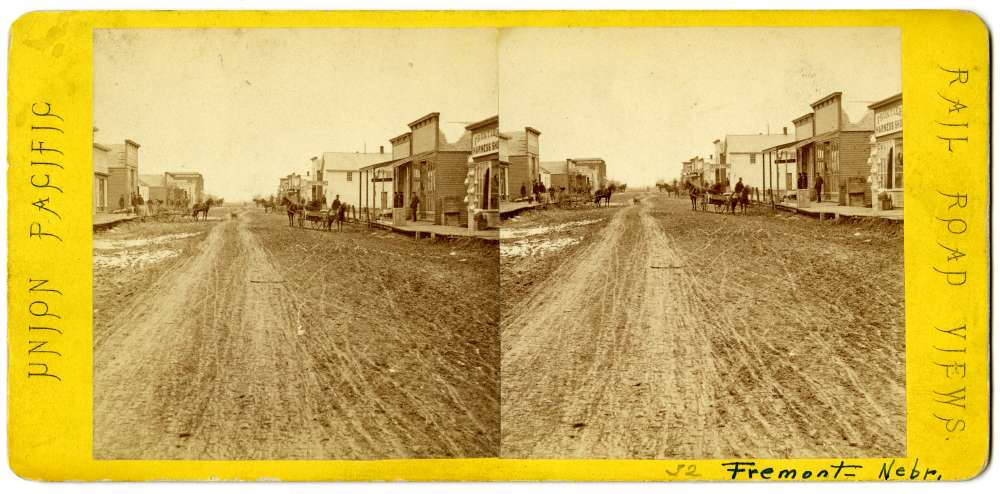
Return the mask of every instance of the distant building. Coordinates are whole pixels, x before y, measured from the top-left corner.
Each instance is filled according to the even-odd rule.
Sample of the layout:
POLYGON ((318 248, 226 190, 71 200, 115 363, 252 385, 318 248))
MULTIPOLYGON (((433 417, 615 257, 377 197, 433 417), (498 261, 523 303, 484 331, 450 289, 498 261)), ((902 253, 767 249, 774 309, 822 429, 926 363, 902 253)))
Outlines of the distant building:
POLYGON ((870 169, 868 162, 871 146, 869 140, 874 130, 874 116, 869 110, 859 122, 851 122, 843 108, 841 92, 834 92, 810 104, 813 111, 795 120, 796 160, 800 174, 804 172, 809 189, 814 191, 817 177, 823 177, 822 201, 835 201, 842 205, 864 206, 871 203, 871 190, 868 184, 870 169))
POLYGON ((539 165, 539 173, 540 181, 547 191, 551 186, 551 173, 540 164, 539 165))
POLYGON ((700 187, 706 187, 715 181, 706 178, 703 159, 697 156, 687 160, 682 162, 681 181, 687 183, 700 187))
POLYGON ((360 202, 364 186, 359 175, 360 170, 371 165, 386 161, 389 156, 385 154, 383 149, 378 153, 338 152, 325 152, 313 163, 319 163, 314 173, 322 184, 316 192, 324 199, 327 207, 338 194, 342 202, 357 206, 360 202))
POLYGON ((184 190, 192 203, 199 203, 204 201, 204 180, 201 174, 197 172, 166 172, 164 175, 165 186, 169 188, 180 189, 184 190))
POLYGON ((719 153, 719 163, 725 165, 728 185, 733 187, 741 178, 744 186, 761 189, 766 189, 766 176, 763 165, 763 151, 769 148, 794 141, 796 137, 787 134, 787 130, 781 134, 752 134, 746 135, 736 134, 726 135, 721 142, 715 145, 719 153))
POLYGON ((145 202, 154 201, 161 201, 166 204, 168 195, 165 183, 165 174, 139 174, 140 193, 145 202))
POLYGON ((542 171, 543 177, 547 177, 548 183, 545 184, 547 188, 555 186, 554 187, 561 189, 568 187, 567 174, 567 161, 541 161, 539 166, 542 171))
POLYGON ((600 158, 571 158, 567 160, 567 167, 569 174, 584 178, 583 182, 578 178, 570 179, 576 182, 578 187, 585 182, 591 191, 604 187, 607 181, 606 164, 604 160, 600 158))
POLYGON ((307 203, 316 200, 320 200, 326 203, 325 188, 328 183, 325 179, 322 160, 318 156, 311 158, 309 163, 306 168, 304 177, 305 181, 302 188, 303 200, 307 203))
POLYGON ((875 103, 867 107, 873 111, 874 125, 872 145, 869 181, 871 185, 872 203, 876 209, 883 210, 887 206, 893 208, 902 208, 904 199, 903 188, 903 137, 902 94, 900 93, 875 103), (879 199, 881 195, 889 200, 884 204, 879 199))
POLYGON ((300 174, 293 173, 279 179, 279 184, 276 196, 276 200, 279 205, 285 199, 295 202, 301 203, 303 199, 303 193, 302 189, 305 182, 300 174))

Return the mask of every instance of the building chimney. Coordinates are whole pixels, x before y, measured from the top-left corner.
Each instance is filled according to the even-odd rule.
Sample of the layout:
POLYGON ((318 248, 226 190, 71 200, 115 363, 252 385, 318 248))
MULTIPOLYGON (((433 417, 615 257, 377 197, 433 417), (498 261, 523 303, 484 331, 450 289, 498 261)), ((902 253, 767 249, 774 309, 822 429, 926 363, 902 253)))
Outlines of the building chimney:
POLYGON ((783 126, 783 135, 787 135, 788 133, 788 129, 786 125, 784 128, 783 126))
POLYGON ((382 154, 384 154, 384 145, 380 145, 380 146, 379 150, 380 149, 379 153, 382 154))

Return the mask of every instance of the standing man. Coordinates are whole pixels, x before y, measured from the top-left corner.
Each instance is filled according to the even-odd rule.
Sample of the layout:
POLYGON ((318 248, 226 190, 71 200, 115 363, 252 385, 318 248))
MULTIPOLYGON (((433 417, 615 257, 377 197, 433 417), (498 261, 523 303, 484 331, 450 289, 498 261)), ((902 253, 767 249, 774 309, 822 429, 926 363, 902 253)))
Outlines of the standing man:
POLYGON ((338 193, 335 197, 335 198, 331 204, 330 209, 331 212, 335 212, 339 211, 340 206, 341 202, 339 198, 339 194, 338 193))
POLYGON ((821 175, 817 174, 817 177, 815 183, 816 194, 816 198, 817 202, 822 202, 822 193, 824 181, 821 175))
POLYGON ((524 182, 522 182, 522 184, 520 188, 520 197, 523 198, 526 196, 526 187, 524 182))
POLYGON ((418 207, 420 200, 416 192, 412 192, 410 200, 410 207, 412 212, 411 215, 414 222, 417 222, 417 217, 418 207))
POLYGON ((742 177, 741 176, 738 180, 737 184, 735 186, 734 192, 736 193, 737 197, 740 197, 743 190, 745 186, 744 185, 742 181, 742 177))

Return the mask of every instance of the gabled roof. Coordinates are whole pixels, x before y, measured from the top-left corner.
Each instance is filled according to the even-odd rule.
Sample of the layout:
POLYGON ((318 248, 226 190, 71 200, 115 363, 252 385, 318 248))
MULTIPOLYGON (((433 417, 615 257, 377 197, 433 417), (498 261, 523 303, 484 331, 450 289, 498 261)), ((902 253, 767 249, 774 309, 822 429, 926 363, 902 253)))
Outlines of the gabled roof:
POLYGON ((551 174, 565 174, 566 170, 566 163, 563 159, 562 161, 543 161, 539 162, 539 167, 547 172, 551 174))
POLYGON ((782 144, 793 142, 795 139, 794 135, 784 134, 756 134, 754 135, 729 135, 725 136, 727 153, 758 153, 765 149, 782 144))
POLYGON ((333 152, 324 152, 322 155, 324 169, 330 171, 356 171, 362 168, 385 160, 392 156, 382 153, 333 152))
POLYGON ((151 187, 160 187, 164 186, 164 174, 139 174, 139 180, 140 184, 151 187))

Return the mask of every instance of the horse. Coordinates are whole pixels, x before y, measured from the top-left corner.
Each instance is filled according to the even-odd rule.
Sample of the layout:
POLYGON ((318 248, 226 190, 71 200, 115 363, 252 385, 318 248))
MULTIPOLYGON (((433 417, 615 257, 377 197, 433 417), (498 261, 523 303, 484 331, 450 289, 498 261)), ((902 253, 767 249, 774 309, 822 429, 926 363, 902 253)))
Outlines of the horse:
POLYGON ((203 203, 197 203, 193 206, 192 211, 192 216, 196 222, 198 220, 198 216, 201 215, 203 219, 207 221, 207 215, 212 204, 211 198, 203 203))
POLYGON ((594 202, 596 207, 600 207, 601 201, 603 200, 606 206, 610 206, 610 200, 612 193, 611 188, 605 189, 600 189, 595 193, 594 198, 594 202))
POLYGON ((746 214, 749 203, 749 197, 750 193, 748 187, 744 187, 739 196, 737 205, 741 208, 741 213, 746 214))
POLYGON ((303 227, 303 206, 300 204, 285 197, 282 200, 281 204, 285 207, 290 227, 294 227, 297 219, 298 226, 303 227))
POLYGON ((692 211, 698 211, 699 202, 706 196, 706 190, 698 185, 691 182, 685 182, 684 186, 688 191, 689 197, 692 207, 692 211))

